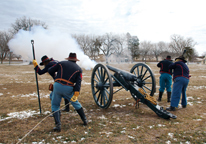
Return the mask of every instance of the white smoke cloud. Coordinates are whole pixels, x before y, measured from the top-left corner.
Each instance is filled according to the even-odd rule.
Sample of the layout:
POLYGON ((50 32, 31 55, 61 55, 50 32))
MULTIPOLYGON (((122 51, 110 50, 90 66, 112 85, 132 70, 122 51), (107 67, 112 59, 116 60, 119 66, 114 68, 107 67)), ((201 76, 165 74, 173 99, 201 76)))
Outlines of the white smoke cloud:
POLYGON ((76 63, 82 68, 85 68, 87 71, 95 66, 96 62, 91 60, 88 56, 84 54, 80 47, 74 38, 72 38, 70 34, 66 33, 63 33, 57 30, 53 29, 44 29, 43 27, 39 26, 34 26, 36 27, 32 27, 31 31, 27 31, 21 30, 14 36, 14 38, 9 41, 8 45, 11 51, 15 54, 21 55, 23 60, 33 61, 33 54, 31 40, 34 40, 35 57, 38 63, 42 62, 41 61, 41 57, 45 55, 56 60, 61 61, 68 57, 70 52, 75 52, 77 55, 77 59, 81 60, 76 63))

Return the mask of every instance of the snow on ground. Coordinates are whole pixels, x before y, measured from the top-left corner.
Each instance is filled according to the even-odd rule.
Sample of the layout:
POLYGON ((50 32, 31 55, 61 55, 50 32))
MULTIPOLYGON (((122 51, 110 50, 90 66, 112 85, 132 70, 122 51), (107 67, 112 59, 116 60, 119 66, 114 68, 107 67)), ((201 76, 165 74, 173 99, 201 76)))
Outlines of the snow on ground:
MULTIPOLYGON (((37 93, 32 93, 28 94, 22 94, 10 96, 13 98, 18 97, 29 97, 33 99, 34 97, 37 98, 38 98, 38 97, 37 93)), ((50 94, 45 94, 41 93, 39 94, 41 98, 46 98, 50 97, 50 94)))
POLYGON ((91 83, 88 83, 83 80, 81 84, 84 85, 91 85, 91 83))
MULTIPOLYGON (((9 116, 5 118, 1 118, 0 116, 0 121, 2 121, 7 120, 12 118, 23 119, 27 118, 32 117, 35 115, 40 114, 40 113, 33 110, 34 111, 30 110, 25 111, 15 112, 14 112, 6 114, 9 116)), ((42 114, 46 114, 44 115, 51 113, 48 111, 46 111, 42 114)))
POLYGON ((197 89, 195 90, 200 89, 206 89, 206 86, 202 85, 204 86, 188 86, 189 89, 193 90, 197 89))
POLYGON ((0 93, 0 96, 4 95, 2 94, 4 93, 0 93))

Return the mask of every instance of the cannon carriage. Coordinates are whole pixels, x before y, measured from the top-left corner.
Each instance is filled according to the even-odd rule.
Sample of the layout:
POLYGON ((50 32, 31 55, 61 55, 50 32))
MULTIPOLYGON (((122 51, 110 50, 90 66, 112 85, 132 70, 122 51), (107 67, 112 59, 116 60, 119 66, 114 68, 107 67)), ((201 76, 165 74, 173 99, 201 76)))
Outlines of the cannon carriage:
POLYGON ((135 100, 135 101, 140 102, 147 105, 150 108, 159 116, 166 119, 172 118, 176 118, 176 116, 169 112, 163 109, 163 107, 159 106, 153 96, 156 90, 156 83, 154 75, 150 67, 143 63, 138 63, 133 66, 129 72, 107 65, 106 66, 102 64, 99 63, 94 67, 91 78, 91 87, 94 100, 97 105, 101 108, 107 109, 110 105, 112 101, 113 97, 113 95, 122 89, 129 90, 132 96, 135 100), (114 92, 112 87, 114 87, 122 87, 114 92), (110 71, 114 72, 113 73, 112 75, 110 71))

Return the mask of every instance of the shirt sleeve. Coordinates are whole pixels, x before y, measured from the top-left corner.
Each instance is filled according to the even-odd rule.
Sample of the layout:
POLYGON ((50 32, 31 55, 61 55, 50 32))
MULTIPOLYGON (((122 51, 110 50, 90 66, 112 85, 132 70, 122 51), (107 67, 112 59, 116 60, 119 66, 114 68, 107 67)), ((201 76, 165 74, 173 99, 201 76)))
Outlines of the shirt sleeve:
POLYGON ((59 68, 59 63, 54 65, 48 69, 48 73, 52 76, 55 76, 55 72, 57 72, 59 68))
POLYGON ((77 73, 76 82, 75 86, 74 87, 74 91, 76 91, 80 92, 81 85, 82 77, 82 72, 81 71, 77 73))
POLYGON ((47 71, 48 73, 48 67, 47 66, 43 69, 41 70, 38 65, 34 68, 36 72, 40 75, 45 74, 47 71))
POLYGON ((157 67, 161 67, 161 63, 160 61, 157 65, 157 67))

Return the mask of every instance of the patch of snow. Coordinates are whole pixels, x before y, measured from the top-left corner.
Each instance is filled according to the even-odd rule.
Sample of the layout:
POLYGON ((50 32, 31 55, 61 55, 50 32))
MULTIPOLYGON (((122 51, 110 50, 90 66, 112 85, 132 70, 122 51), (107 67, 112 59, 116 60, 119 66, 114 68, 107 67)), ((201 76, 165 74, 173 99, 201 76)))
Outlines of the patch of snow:
POLYGON ((201 101, 197 101, 197 103, 203 103, 201 101))
POLYGON ((107 136, 108 138, 110 134, 113 134, 113 132, 98 132, 101 134, 106 134, 107 136))
POLYGON ((174 135, 173 133, 168 133, 168 136, 172 139, 174 135))
MULTIPOLYGON (((25 111, 15 112, 7 114, 9 117, 3 118, 5 119, 0 119, 0 121, 2 121, 13 118, 22 119, 28 118, 33 116, 34 115, 39 114, 39 112, 28 110, 29 111, 25 111)), ((46 114, 45 115, 51 112, 47 111, 42 114, 46 114)))
POLYGON ((5 90, 8 88, 3 88, 5 90))
POLYGON ((108 119, 103 115, 99 117, 96 118, 101 119, 108 119))
POLYGON ((166 141, 166 144, 171 144, 171 141, 167 140, 169 141, 166 141))
POLYGON ((92 84, 84 81, 82 81, 82 85, 90 85, 92 84))
POLYGON ((121 105, 117 104, 114 104, 115 105, 112 107, 117 107, 121 105))
POLYGON ((164 127, 166 125, 158 124, 158 127, 164 127))
POLYGON ((80 141, 86 140, 85 139, 83 136, 80 141))
POLYGON ((187 97, 187 100, 191 100, 189 99, 194 100, 194 98, 192 97, 187 97))
POLYGON ((57 139, 61 139, 62 137, 63 136, 58 136, 57 139))
POLYGON ((29 73, 35 73, 35 71, 25 71, 21 72, 26 74, 29 73))
POLYGON ((151 130, 154 126, 153 124, 152 126, 148 126, 151 130))
POLYGON ((123 131, 120 132, 122 133, 126 133, 124 129, 123 131))
MULTIPOLYGON (((25 94, 21 94, 14 96, 16 95, 10 96, 14 98, 15 97, 34 97, 38 98, 38 97, 37 93, 33 92, 35 93, 25 94)), ((41 93, 39 94, 41 98, 46 98, 50 97, 50 94, 45 94, 41 93)))
POLYGON ((188 105, 193 106, 193 102, 188 102, 188 105))
POLYGON ((4 95, 2 94, 4 93, 0 93, 0 96, 4 95))
POLYGON ((202 119, 194 119, 192 120, 198 121, 202 121, 202 119))
POLYGON ((177 138, 172 139, 175 141, 177 141, 177 138))
POLYGON ((134 139, 136 138, 132 136, 130 136, 128 135, 129 138, 134 139))
POLYGON ((201 77, 206 78, 206 76, 198 76, 201 77))

